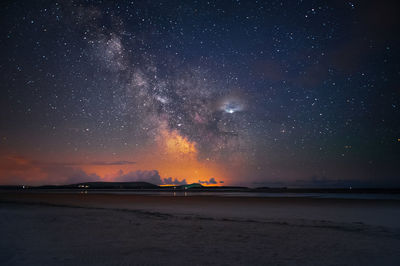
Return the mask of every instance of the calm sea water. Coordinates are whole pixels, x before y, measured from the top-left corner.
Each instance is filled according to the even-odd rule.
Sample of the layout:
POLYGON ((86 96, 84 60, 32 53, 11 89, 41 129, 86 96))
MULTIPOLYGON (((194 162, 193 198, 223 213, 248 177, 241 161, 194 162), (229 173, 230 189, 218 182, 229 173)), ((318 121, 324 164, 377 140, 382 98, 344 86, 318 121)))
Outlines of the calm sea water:
POLYGON ((190 196, 205 196, 228 197, 269 197, 273 198, 280 197, 288 198, 292 197, 301 198, 320 198, 343 199, 370 199, 393 200, 400 200, 400 194, 391 194, 369 193, 279 193, 257 192, 226 192, 222 191, 214 192, 194 192, 176 191, 178 192, 170 191, 141 191, 119 190, 61 190, 32 190, 31 193, 67 193, 102 194, 138 195, 161 196, 192 197, 190 196))

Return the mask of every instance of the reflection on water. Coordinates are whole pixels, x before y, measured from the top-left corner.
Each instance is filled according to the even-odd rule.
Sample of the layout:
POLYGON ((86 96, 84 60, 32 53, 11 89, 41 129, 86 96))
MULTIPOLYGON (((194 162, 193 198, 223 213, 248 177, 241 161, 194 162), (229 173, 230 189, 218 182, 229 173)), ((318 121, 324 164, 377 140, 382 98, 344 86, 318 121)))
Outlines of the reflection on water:
POLYGON ((368 193, 291 193, 251 192, 235 192, 213 191, 206 192, 202 191, 157 191, 151 190, 147 191, 117 190, 95 190, 97 189, 89 190, 82 190, 60 189, 45 190, 39 189, 41 190, 34 190, 26 191, 24 192, 37 193, 69 193, 92 194, 109 194, 132 195, 164 196, 184 197, 199 196, 228 197, 269 197, 274 198, 281 197, 288 198, 292 197, 303 198, 320 198, 343 199, 375 199, 400 200, 400 194, 390 194, 368 193))

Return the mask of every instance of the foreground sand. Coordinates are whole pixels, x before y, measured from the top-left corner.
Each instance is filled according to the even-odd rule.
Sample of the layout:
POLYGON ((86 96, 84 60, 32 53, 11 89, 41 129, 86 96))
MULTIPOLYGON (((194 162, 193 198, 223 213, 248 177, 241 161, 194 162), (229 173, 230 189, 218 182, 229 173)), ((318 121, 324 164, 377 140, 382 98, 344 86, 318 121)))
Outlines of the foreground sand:
POLYGON ((199 265, 400 265, 400 203, 396 201, 342 200, 322 199, 282 199, 195 197, 173 197, 117 195, 31 194, 0 193, 0 265, 178 265, 188 264, 199 265))

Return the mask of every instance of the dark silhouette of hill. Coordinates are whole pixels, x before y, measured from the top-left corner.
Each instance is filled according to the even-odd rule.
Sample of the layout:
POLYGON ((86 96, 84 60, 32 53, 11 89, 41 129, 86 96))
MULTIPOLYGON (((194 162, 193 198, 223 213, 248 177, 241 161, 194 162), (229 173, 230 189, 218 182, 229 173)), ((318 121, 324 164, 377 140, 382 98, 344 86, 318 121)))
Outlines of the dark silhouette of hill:
MULTIPOLYGON (((159 188, 159 186, 146 182, 87 182, 85 183, 81 183, 68 185, 60 186, 55 186, 58 188, 74 188, 95 189, 155 189, 159 188)), ((53 186, 42 186, 38 188, 50 188, 53 186)))

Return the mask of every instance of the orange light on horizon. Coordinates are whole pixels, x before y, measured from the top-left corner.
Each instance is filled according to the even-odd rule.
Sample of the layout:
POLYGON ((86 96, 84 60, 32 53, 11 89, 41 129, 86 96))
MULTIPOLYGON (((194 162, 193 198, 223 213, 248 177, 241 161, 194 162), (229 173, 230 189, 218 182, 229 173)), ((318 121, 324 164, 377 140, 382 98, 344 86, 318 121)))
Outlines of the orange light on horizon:
MULTIPOLYGON (((99 176, 104 181, 113 181, 119 176, 119 172, 127 173, 137 171, 150 171, 157 170, 161 179, 168 178, 177 179, 181 181, 185 179, 187 183, 200 183, 200 181, 209 181, 212 177, 218 182, 223 180, 225 186, 229 181, 221 170, 221 166, 212 161, 206 160, 198 160, 198 154, 197 143, 190 140, 175 130, 170 130, 165 126, 161 126, 153 145, 148 146, 137 152, 138 155, 133 154, 129 159, 138 163, 130 165, 86 165, 82 166, 82 170, 89 174, 94 173, 99 176)), ((221 185, 221 183, 213 184, 203 184, 205 186, 214 186, 221 185)))
POLYGON ((221 172, 220 168, 216 163, 209 161, 202 161, 198 159, 198 154, 197 143, 194 142, 183 136, 176 130, 169 130, 164 125, 161 129, 156 142, 157 144, 154 148, 153 152, 142 161, 141 160, 140 165, 146 165, 149 167, 153 166, 159 171, 161 176, 177 178, 181 180, 185 178, 188 183, 199 183, 199 180, 208 180, 212 178, 219 180, 224 177, 221 172))

